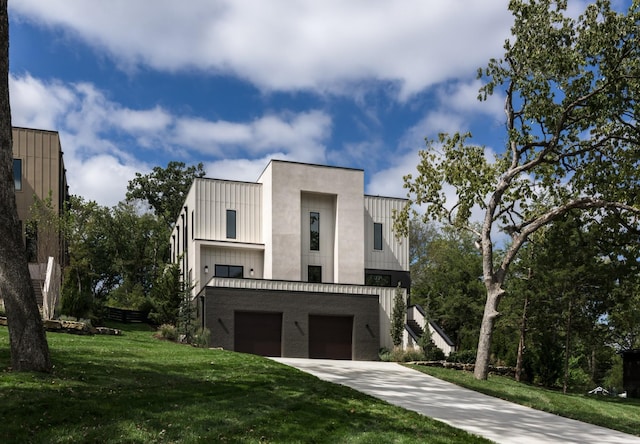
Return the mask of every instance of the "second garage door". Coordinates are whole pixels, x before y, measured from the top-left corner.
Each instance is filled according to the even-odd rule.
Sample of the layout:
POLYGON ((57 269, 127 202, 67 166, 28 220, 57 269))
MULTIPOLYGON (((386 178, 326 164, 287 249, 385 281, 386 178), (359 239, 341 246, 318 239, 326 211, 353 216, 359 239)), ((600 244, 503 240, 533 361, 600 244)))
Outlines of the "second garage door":
POLYGON ((255 354, 265 356, 280 357, 282 352, 281 342, 282 332, 282 313, 246 312, 235 312, 234 317, 234 351, 255 354))
POLYGON ((344 359, 348 360, 352 359, 353 316, 341 316, 309 315, 309 357, 320 359, 344 359))

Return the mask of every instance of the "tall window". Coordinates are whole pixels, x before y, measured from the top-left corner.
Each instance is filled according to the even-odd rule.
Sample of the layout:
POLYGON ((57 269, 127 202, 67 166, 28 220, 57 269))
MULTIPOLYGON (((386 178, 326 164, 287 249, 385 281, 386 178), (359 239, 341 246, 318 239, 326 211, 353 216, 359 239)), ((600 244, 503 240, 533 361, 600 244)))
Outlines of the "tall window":
POLYGON ((226 210, 226 237, 229 239, 236 239, 236 210, 226 210))
POLYGON ((382 224, 380 223, 374 223, 374 250, 382 250, 383 248, 382 226, 382 224))
POLYGON ((13 159, 13 170, 15 189, 17 191, 21 191, 22 189, 22 163, 21 159, 13 159))
POLYGON ((321 283, 322 281, 322 267, 320 266, 309 265, 308 268, 308 282, 315 283, 321 283))
POLYGON ((320 216, 318 212, 310 212, 310 250, 315 251, 320 251, 320 228, 319 224, 320 224, 319 218, 320 216))
POLYGON ((243 278, 243 266, 219 265, 215 265, 215 276, 220 277, 243 278))

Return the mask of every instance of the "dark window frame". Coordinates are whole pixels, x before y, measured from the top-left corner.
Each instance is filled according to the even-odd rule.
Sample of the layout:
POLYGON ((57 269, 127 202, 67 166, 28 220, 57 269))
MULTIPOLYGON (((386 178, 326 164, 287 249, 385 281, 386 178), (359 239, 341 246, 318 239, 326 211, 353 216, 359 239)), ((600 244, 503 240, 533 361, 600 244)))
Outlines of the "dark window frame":
POLYGON ((244 278, 244 266, 234 265, 216 264, 214 268, 215 276, 219 277, 244 278))
POLYGON ((309 212, 310 230, 310 243, 309 247, 311 251, 320 251, 320 212, 309 212))
POLYGON ((373 246, 374 250, 378 251, 382 251, 383 249, 383 224, 374 222, 373 237, 374 237, 373 242, 373 246))
POLYGON ((308 265, 308 277, 307 281, 311 283, 322 283, 322 266, 314 265, 308 265))
POLYGON ((14 185, 16 191, 22 191, 23 186, 22 181, 23 183, 22 159, 18 158, 13 158, 13 167, 14 185))
POLYGON ((236 210, 226 209, 226 239, 237 239, 237 215, 236 210))

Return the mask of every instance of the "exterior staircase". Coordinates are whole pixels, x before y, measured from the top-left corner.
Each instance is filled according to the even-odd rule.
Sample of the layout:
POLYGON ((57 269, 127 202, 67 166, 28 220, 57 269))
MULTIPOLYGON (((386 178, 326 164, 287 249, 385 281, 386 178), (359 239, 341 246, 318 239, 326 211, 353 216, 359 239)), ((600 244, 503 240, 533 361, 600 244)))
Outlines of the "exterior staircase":
POLYGON ((419 325, 417 321, 413 319, 408 319, 407 322, 407 326, 417 339, 421 338, 424 333, 424 332, 423 328, 419 325))
POLYGON ((455 350, 455 345, 442 329, 434 322, 427 319, 424 311, 421 306, 416 304, 407 307, 407 315, 405 327, 407 335, 405 337, 409 346, 416 346, 428 327, 432 342, 447 356, 455 350))

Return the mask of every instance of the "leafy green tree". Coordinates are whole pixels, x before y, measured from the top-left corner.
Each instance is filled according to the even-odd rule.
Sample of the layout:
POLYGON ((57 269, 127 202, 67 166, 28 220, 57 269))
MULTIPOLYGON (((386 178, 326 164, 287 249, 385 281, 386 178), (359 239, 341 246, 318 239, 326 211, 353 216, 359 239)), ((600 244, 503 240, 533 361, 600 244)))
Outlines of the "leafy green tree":
POLYGON ((15 186, 13 178, 13 161, 11 116, 8 79, 9 73, 9 25, 7 0, 0 0, 0 172, 0 262, 0 294, 4 302, 8 323, 11 358, 11 368, 17 371, 32 371, 49 372, 52 367, 49 350, 29 273, 26 255, 24 249, 15 200, 15 186))
POLYGON ((566 15, 567 0, 511 0, 508 6, 514 17, 512 37, 504 43, 504 57, 493 59, 478 74, 486 81, 478 96, 482 101, 498 90, 505 93, 506 135, 506 151, 495 159, 488 159, 483 147, 468 144, 469 134, 440 135, 439 143, 428 141, 426 150, 421 151, 417 177, 405 176, 410 201, 398 218, 397 229, 405 235, 412 204, 425 205, 425 218, 442 221, 475 234, 482 255, 484 283, 487 295, 478 343, 478 349, 474 374, 477 379, 487 379, 493 333, 500 303, 505 293, 504 284, 509 268, 521 248, 533 233, 571 210, 599 212, 616 211, 626 224, 635 226, 639 207, 639 122, 637 98, 640 94, 640 36, 636 30, 640 18, 640 3, 634 0, 627 13, 616 13, 607 0, 596 0, 576 19, 566 15), (502 257, 496 258, 493 235, 498 227, 510 236, 510 242, 502 257), (469 223, 474 206, 483 210, 481 228, 477 229, 469 223), (445 185, 454 190, 457 202, 448 202, 444 190, 445 185))
POLYGON ((400 286, 396 287, 391 316, 391 335, 392 341, 395 347, 398 347, 402 344, 403 334, 405 327, 406 304, 404 296, 400 286))
POLYGON ((195 166, 186 166, 183 162, 171 161, 166 168, 154 167, 151 173, 144 175, 137 172, 135 178, 129 182, 127 189, 127 200, 139 200, 147 203, 157 216, 169 227, 175 223, 194 178, 204 177, 205 173, 202 162, 195 166))
POLYGON ((112 262, 115 256, 115 250, 112 240, 109 235, 109 230, 113 223, 110 210, 92 201, 86 201, 80 196, 71 196, 69 207, 65 214, 66 240, 68 246, 69 264, 65 269, 62 292, 61 309, 62 314, 83 318, 89 317, 93 309, 94 303, 104 300, 109 292, 117 285, 118 281, 113 272, 112 262))
POLYGON ((178 323, 182 301, 189 296, 184 290, 184 286, 181 280, 181 274, 179 264, 175 263, 166 265, 164 270, 157 278, 155 283, 150 292, 150 300, 152 308, 149 314, 149 319, 157 325, 166 324, 177 325, 178 323))
POLYGON ((57 212, 54 208, 52 196, 52 190, 50 190, 48 196, 42 199, 34 195, 34 200, 29 209, 29 218, 26 222, 26 230, 36 233, 38 245, 35 260, 46 268, 46 264, 49 256, 54 257, 59 265, 63 265, 64 249, 63 241, 65 232, 65 214, 57 212))
MULTIPOLYGON (((613 362, 614 349, 610 345, 606 316, 621 297, 615 290, 625 279, 626 269, 617 261, 609 260, 610 244, 599 242, 600 232, 597 228, 603 220, 589 221, 581 212, 570 212, 557 219, 555 223, 538 231, 534 237, 534 241, 524 246, 518 261, 513 264, 511 276, 505 287, 512 297, 505 300, 507 315, 497 325, 496 332, 498 336, 509 322, 517 324, 520 318, 518 307, 524 299, 528 301, 526 305, 526 339, 521 335, 521 344, 526 346, 521 366, 525 363, 528 377, 543 385, 562 387, 565 391, 574 388, 580 388, 587 382, 600 383, 613 362)), ((492 352, 498 355, 504 351, 494 348, 492 352)), ((617 241, 622 241, 624 237, 619 235, 617 241)))
POLYGON ((140 214, 134 204, 121 202, 111 210, 112 223, 108 228, 108 236, 113 249, 112 264, 112 272, 117 282, 117 286, 110 292, 109 299, 118 306, 125 308, 144 309, 153 284, 164 268, 164 263, 168 255, 168 233, 163 221, 148 212, 140 214))
POLYGON ((470 234, 449 229, 437 230, 432 223, 425 223, 417 218, 412 218, 410 225, 410 243, 412 287, 411 296, 412 303, 418 303, 426 310, 427 316, 438 324, 454 342, 458 350, 475 349, 482 310, 481 300, 483 292, 482 283, 479 279, 482 272, 481 258, 474 245, 474 239, 470 234))

